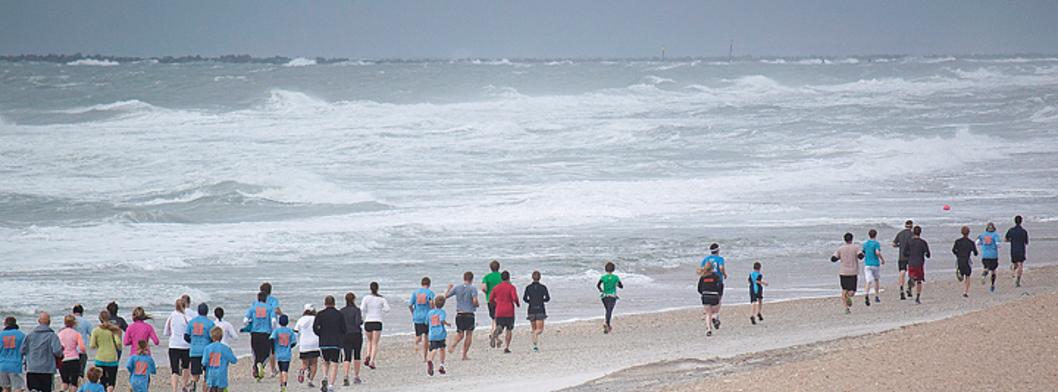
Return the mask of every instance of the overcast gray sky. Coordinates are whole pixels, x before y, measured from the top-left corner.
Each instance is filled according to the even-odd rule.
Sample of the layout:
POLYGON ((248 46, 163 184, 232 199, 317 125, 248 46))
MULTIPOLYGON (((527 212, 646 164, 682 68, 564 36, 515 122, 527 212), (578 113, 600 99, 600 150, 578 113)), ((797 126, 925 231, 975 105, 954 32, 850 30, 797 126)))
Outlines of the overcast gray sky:
POLYGON ((657 55, 663 45, 671 56, 726 56, 729 39, 734 39, 736 55, 957 54, 1058 53, 1058 1, 1038 0, 1002 1, 960 0, 926 1, 860 1, 856 0, 740 1, 524 0, 520 1, 282 0, 0 0, 0 53, 91 53, 138 56, 235 54, 369 58, 562 57, 640 57, 657 55))

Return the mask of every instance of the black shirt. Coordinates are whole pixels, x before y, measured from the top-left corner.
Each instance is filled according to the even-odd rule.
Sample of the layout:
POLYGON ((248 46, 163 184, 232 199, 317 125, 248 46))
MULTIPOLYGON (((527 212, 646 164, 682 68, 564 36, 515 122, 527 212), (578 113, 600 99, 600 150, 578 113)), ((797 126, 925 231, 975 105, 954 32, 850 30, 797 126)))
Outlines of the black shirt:
POLYGON ((319 339, 319 347, 322 349, 342 348, 342 339, 346 332, 346 326, 344 316, 336 308, 329 307, 317 313, 313 326, 313 330, 319 339))
POLYGON ((1011 259, 1016 262, 1023 261, 1026 259, 1026 245, 1028 244, 1029 240, 1027 231, 1020 225, 1016 225, 1007 231, 1005 238, 1011 245, 1011 259))
POLYGON ((720 280, 718 275, 714 272, 713 274, 708 275, 700 276, 698 282, 698 292, 703 295, 708 294, 713 294, 718 295, 720 291, 720 280))
POLYGON ((110 315, 110 322, 117 326, 123 331, 127 330, 128 325, 125 319, 119 316, 115 315, 110 315))
POLYGON ((908 250, 911 240, 913 237, 913 233, 911 229, 904 229, 898 233, 893 242, 897 246, 899 250, 899 261, 906 261, 907 257, 905 254, 908 250))
POLYGON ((362 333, 361 326, 363 323, 362 312, 356 305, 348 305, 340 310, 344 321, 346 333, 351 334, 358 334, 362 333))
POLYGON ((927 259, 931 257, 930 250, 927 242, 921 238, 912 238, 908 243, 906 252, 901 253, 907 261, 909 266, 918 267, 922 267, 927 259))
POLYGON ((533 282, 524 289, 523 294, 523 301, 528 304, 527 313, 531 315, 534 314, 546 314, 545 305, 550 299, 547 287, 537 282, 533 282))
POLYGON ((978 255, 978 251, 974 242, 968 238, 962 237, 954 242, 952 250, 953 254, 955 254, 959 263, 968 263, 971 255, 978 255))

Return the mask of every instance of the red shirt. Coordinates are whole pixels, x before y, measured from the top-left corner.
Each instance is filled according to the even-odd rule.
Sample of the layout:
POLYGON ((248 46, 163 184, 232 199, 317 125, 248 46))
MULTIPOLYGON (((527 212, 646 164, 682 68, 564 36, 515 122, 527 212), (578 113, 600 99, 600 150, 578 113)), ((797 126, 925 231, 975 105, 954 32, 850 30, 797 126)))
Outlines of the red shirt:
POLYGON ((520 306, 516 287, 505 281, 494 287, 491 294, 490 301, 495 304, 495 316, 498 318, 514 318, 514 306, 520 306))

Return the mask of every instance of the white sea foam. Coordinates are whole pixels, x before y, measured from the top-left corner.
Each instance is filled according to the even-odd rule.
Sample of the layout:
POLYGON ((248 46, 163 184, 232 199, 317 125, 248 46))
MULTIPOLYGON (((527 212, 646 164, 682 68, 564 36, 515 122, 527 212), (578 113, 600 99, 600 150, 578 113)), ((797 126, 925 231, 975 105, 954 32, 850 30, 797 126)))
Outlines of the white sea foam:
POLYGON ((108 60, 86 59, 82 59, 74 61, 69 62, 65 65, 76 66, 116 66, 121 64, 115 61, 108 60))
POLYGON ((291 60, 283 66, 290 67, 302 67, 307 66, 316 65, 317 63, 315 59, 306 58, 302 57, 298 57, 291 60))

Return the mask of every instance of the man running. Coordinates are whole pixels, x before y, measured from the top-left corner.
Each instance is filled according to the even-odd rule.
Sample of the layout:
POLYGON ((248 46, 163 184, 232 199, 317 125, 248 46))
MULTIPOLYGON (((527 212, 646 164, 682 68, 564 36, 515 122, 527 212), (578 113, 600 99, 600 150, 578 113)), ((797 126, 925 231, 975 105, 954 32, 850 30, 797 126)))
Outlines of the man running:
POLYGON ((511 341, 514 324, 515 306, 520 307, 519 299, 516 288, 510 282, 510 275, 508 271, 502 271, 501 276, 502 282, 494 287, 490 299, 490 303, 494 304, 497 328, 490 338, 490 342, 496 342, 498 348, 500 339, 499 334, 506 331, 504 338, 504 353, 508 354, 512 353, 509 349, 511 341))
POLYGON ((1028 232, 1022 226, 1023 217, 1019 215, 1014 218, 1015 226, 1007 231, 1004 239, 1011 244, 1011 256, 1012 266, 1015 282, 1015 287, 1021 287, 1021 281, 1023 270, 1023 265, 1027 257, 1027 246, 1029 242, 1028 232))
POLYGON ((907 251, 903 254, 908 260, 908 272, 909 280, 915 283, 915 300, 916 304, 921 304, 920 297, 923 289, 924 279, 924 262, 932 256, 927 242, 921 238, 921 234, 922 230, 920 226, 914 226, 913 231, 913 238, 908 242, 907 251))
POLYGON ((880 265, 884 264, 885 260, 880 249, 880 243, 876 240, 877 232, 874 228, 868 231, 869 239, 863 243, 862 252, 864 256, 865 290, 865 302, 866 306, 870 306, 870 287, 873 282, 875 289, 875 303, 880 302, 880 265))
MULTIPOLYGON (((719 277, 719 281, 718 285, 719 289, 719 296, 722 301, 724 290, 724 279, 727 277, 725 264, 726 262, 725 258, 719 255, 720 248, 717 243, 712 243, 709 248, 711 253, 701 261, 698 272, 700 275, 707 264, 712 263, 715 271, 719 277)), ((719 329, 721 324, 719 317, 719 307, 717 307, 713 316, 713 320, 712 324, 715 329, 719 329)), ((707 310, 703 310, 704 314, 707 310)))
POLYGON ((967 299, 971 283, 972 264, 971 255, 978 255, 978 251, 976 246, 973 241, 969 239, 970 229, 968 226, 962 226, 961 231, 962 237, 955 241, 952 250, 957 260, 957 278, 964 283, 964 290, 963 297, 967 299))
POLYGON ((342 341, 347 332, 345 320, 341 312, 335 308, 335 298, 329 295, 325 297, 324 303, 326 308, 317 313, 313 326, 313 331, 319 338, 319 345, 323 362, 324 374, 321 383, 321 392, 333 392, 339 366, 342 341))
POLYGON ((859 259, 864 257, 860 251, 861 247, 853 243, 854 237, 852 233, 844 233, 844 240, 845 244, 837 249, 831 258, 832 262, 840 262, 839 269, 839 278, 842 291, 842 301, 846 315, 851 313, 852 300, 855 294, 858 283, 859 259))
POLYGON ((913 282, 908 282, 908 284, 905 297, 905 279, 907 272, 908 261, 905 255, 908 246, 913 235, 912 230, 914 225, 912 220, 905 221, 905 229, 899 232, 893 240, 892 245, 894 248, 898 248, 898 281, 900 288, 900 299, 904 300, 911 295, 913 282))
POLYGON ((21 353, 25 360, 26 386, 29 391, 49 392, 53 390, 54 377, 57 361, 63 357, 63 349, 56 333, 50 327, 51 320, 49 313, 41 313, 38 319, 38 324, 34 330, 26 336, 21 347, 21 353))
POLYGON ((502 282, 501 273, 499 272, 500 264, 497 260, 493 260, 488 264, 491 272, 484 276, 482 280, 481 289, 485 294, 490 320, 491 318, 490 341, 490 347, 495 348, 498 342, 493 337, 497 335, 496 331, 497 327, 495 312, 495 305, 491 299, 491 295, 493 288, 502 282))
POLYGON ((415 335, 414 345, 416 353, 421 352, 421 357, 424 363, 427 361, 427 357, 429 350, 429 338, 428 340, 429 329, 427 313, 431 310, 435 293, 430 289, 431 281, 429 277, 423 277, 421 280, 421 287, 412 292, 408 301, 408 308, 412 317, 413 327, 415 335))
POLYGON ((463 284, 458 286, 454 286, 450 284, 444 296, 451 298, 455 297, 457 304, 455 321, 457 332, 452 344, 448 349, 450 353, 454 353, 461 341, 463 341, 462 352, 462 360, 468 360, 469 358, 467 354, 472 343, 473 337, 473 332, 476 326, 475 313, 479 305, 478 294, 478 290, 473 284, 474 274, 468 270, 463 276, 463 284))
POLYGON ((977 244, 980 248, 982 262, 984 269, 982 276, 982 285, 985 284, 986 278, 991 274, 991 283, 990 292, 995 292, 996 271, 998 267, 999 249, 1000 236, 996 231, 995 223, 989 222, 986 226, 985 232, 979 235, 977 239, 977 244))

